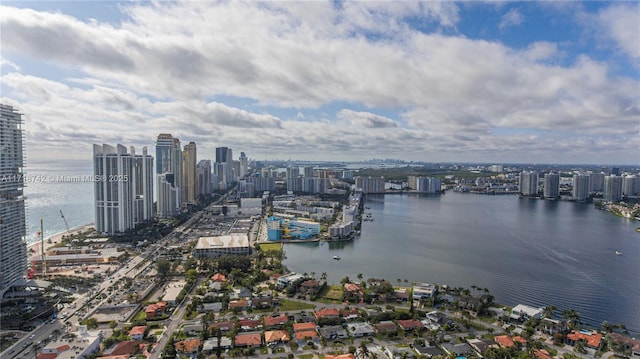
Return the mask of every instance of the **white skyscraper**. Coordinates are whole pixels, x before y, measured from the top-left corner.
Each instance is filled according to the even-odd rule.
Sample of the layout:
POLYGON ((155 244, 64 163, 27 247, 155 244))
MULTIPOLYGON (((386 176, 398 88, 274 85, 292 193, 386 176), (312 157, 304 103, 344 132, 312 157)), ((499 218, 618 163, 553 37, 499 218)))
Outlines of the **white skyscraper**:
POLYGON ((101 145, 93 144, 93 151, 95 207, 96 229, 99 233, 112 234, 120 234, 130 229, 134 228, 135 224, 148 220, 152 217, 153 169, 153 158, 147 154, 147 149, 143 147, 143 154, 136 156, 134 150, 128 153, 126 147, 119 144, 115 147, 105 144, 101 145))
POLYGON ((605 176, 604 188, 603 199, 610 202, 618 202, 622 200, 622 177, 614 175, 609 176, 605 176))
POLYGON ((26 234, 25 215, 25 198, 23 194, 24 181, 22 176, 23 172, 23 144, 22 115, 17 110, 10 106, 0 104, 0 178, 4 179, 0 183, 0 297, 15 282, 25 277, 27 266, 27 252, 25 238, 26 234))
POLYGON ((583 174, 574 174, 573 179, 573 183, 572 196, 574 200, 579 201, 586 201, 589 196, 589 175, 583 174))
POLYGON ((184 146, 183 157, 183 175, 182 198, 185 203, 193 204, 197 203, 198 197, 197 159, 196 144, 192 142, 184 146))
POLYGON ((212 190, 212 169, 210 160, 200 160, 197 165, 197 175, 198 195, 206 195, 211 194, 212 190))
POLYGON ((627 175, 623 177, 622 190, 624 196, 635 196, 639 193, 640 178, 634 175, 627 175))

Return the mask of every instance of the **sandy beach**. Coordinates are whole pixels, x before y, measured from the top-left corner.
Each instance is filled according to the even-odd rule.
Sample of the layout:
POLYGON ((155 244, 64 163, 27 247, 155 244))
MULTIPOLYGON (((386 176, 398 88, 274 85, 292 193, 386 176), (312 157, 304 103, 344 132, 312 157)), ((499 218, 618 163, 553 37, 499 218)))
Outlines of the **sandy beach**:
MULTIPOLYGON (((44 252, 46 253, 49 248, 61 242, 63 236, 80 232, 83 232, 88 230, 94 228, 94 224, 90 223, 77 227, 71 229, 67 231, 59 233, 44 239, 44 252)), ((27 252, 30 259, 34 257, 39 257, 41 254, 41 241, 27 245, 27 252)))

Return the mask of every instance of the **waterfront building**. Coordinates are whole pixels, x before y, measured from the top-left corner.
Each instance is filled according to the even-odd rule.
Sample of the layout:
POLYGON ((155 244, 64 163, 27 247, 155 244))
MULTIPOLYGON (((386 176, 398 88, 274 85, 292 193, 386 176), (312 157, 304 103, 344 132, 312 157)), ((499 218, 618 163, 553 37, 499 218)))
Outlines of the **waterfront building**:
POLYGON ((354 222, 356 219, 358 213, 358 209, 357 205, 345 205, 344 207, 343 205, 342 218, 342 222, 354 222))
POLYGON ((385 177, 361 177, 359 176, 355 178, 355 188, 360 191, 364 194, 377 193, 385 193, 385 177))
POLYGON ((325 191, 329 189, 330 185, 330 178, 310 177, 311 178, 304 177, 302 180, 302 191, 306 193, 310 193, 315 194, 325 193, 325 191))
POLYGON ((574 174, 573 179, 573 183, 572 196, 574 200, 579 201, 586 201, 589 196, 589 175, 583 174, 574 174))
POLYGON ((303 168, 303 176, 306 177, 314 177, 314 168, 311 166, 306 166, 304 167, 303 168))
POLYGON ((194 256, 199 259, 212 258, 228 255, 246 255, 250 253, 249 241, 247 233, 233 233, 225 235, 210 237, 200 237, 196 245, 194 256))
POLYGON ((538 187, 537 189, 538 181, 538 174, 535 172, 525 171, 521 171, 519 178, 519 186, 521 194, 527 196, 536 196, 538 193, 538 187))
POLYGON ((269 217, 267 220, 267 240, 273 241, 274 240, 280 240, 281 238, 280 231, 280 227, 281 221, 279 218, 275 217, 269 217))
POLYGON ((156 180, 158 185, 157 206, 158 216, 162 218, 167 218, 179 214, 182 202, 183 163, 183 154, 179 139, 174 137, 170 134, 159 134, 156 143, 156 180), (172 194, 174 198, 161 195, 160 188, 161 183, 169 183, 171 186, 171 190, 163 189, 163 194, 172 194))
POLYGON ((342 177, 343 179, 352 180, 354 175, 354 171, 350 170, 346 170, 342 171, 342 177))
POLYGON ((332 238, 345 238, 350 236, 354 232, 355 226, 355 222, 343 222, 334 224, 329 227, 329 233, 332 238))
POLYGON ((24 182, 23 176, 24 156, 23 138, 24 134, 22 127, 23 123, 22 114, 11 106, 0 104, 0 141, 1 147, 0 169, 0 191, 0 297, 15 283, 24 278, 27 270, 27 259, 26 236, 24 182))
POLYGON ((197 165, 197 152, 195 142, 191 142, 184 146, 183 157, 183 175, 182 198, 184 203, 194 204, 197 203, 198 196, 197 165))
POLYGON ((622 196, 634 196, 638 195, 640 184, 640 178, 635 175, 627 175, 623 177, 622 186, 622 196))
POLYGON ((413 284, 413 300, 420 300, 431 299, 436 295, 437 291, 437 286, 433 284, 417 282, 413 284))
POLYGON ((441 178, 425 177, 417 177, 415 183, 415 190, 419 192, 432 194, 441 192, 441 178))
POLYGON ((605 176, 605 180, 603 198, 605 201, 612 202, 618 202, 622 200, 622 177, 615 175, 611 175, 609 176, 605 176))
POLYGON ((605 174, 603 173, 589 173, 589 191, 590 193, 601 192, 604 190, 604 180, 605 174))
POLYGON ((95 203, 95 216, 96 230, 100 233, 112 235, 121 234, 138 224, 148 220, 152 217, 153 194, 153 157, 149 156, 145 146, 142 155, 135 155, 135 149, 131 147, 131 153, 127 153, 126 147, 119 144, 115 147, 105 144, 101 145, 93 144, 94 185, 95 203))
POLYGON ((197 180, 198 192, 197 190, 198 195, 206 195, 211 194, 212 190, 212 175, 211 160, 202 160, 198 162, 196 170, 197 174, 197 180))
POLYGON ((544 183, 543 194, 544 198, 555 199, 560 197, 559 184, 560 186, 560 175, 554 172, 545 174, 544 179, 544 183))

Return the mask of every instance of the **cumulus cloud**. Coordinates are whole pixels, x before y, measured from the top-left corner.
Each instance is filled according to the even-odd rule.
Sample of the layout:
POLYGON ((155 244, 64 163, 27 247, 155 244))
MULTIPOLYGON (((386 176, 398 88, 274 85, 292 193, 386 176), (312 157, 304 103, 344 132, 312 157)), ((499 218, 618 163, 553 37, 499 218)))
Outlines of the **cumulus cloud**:
POLYGON ((640 5, 636 2, 631 2, 627 3, 616 3, 600 11, 596 16, 596 21, 600 28, 604 29, 606 36, 614 41, 617 48, 628 56, 636 61, 636 64, 640 64, 640 5))
MULTIPOLYGON (((81 20, 66 15, 2 6, 3 68, 13 54, 45 60, 62 68, 80 69, 79 77, 57 81, 20 73, 17 66, 1 80, 9 91, 2 100, 15 104, 32 118, 25 126, 34 138, 60 143, 72 140, 78 151, 84 144, 77 137, 117 139, 124 143, 151 145, 158 132, 171 132, 177 136, 202 141, 204 146, 225 145, 251 149, 267 154, 287 153, 310 154, 316 151, 370 155, 375 151, 405 154, 408 148, 419 153, 476 151, 497 154, 507 150, 525 157, 532 152, 521 150, 534 140, 526 135, 527 130, 543 135, 534 139, 544 146, 557 142, 557 130, 578 145, 602 144, 604 149, 635 141, 628 133, 640 120, 637 105, 638 82, 631 78, 610 76, 609 64, 585 56, 562 66, 555 61, 562 54, 556 43, 538 42, 517 50, 498 42, 417 31, 415 23, 426 22, 438 28, 454 28, 461 20, 454 2, 331 2, 289 3, 186 2, 133 3, 122 7, 126 15, 120 25, 81 20), (348 108, 350 103, 359 108, 383 109, 386 116, 348 108), (225 99, 246 99, 252 106, 228 105, 225 99), (504 137, 504 131, 523 135, 504 137), (291 119, 277 111, 291 112, 291 119)), ((630 37, 608 20, 616 18, 629 25, 621 9, 632 5, 612 6, 598 14, 607 30, 629 54, 637 54, 630 37)), ((521 24, 525 17, 515 8, 504 14, 500 28, 521 24)), ((588 149, 577 146, 566 150, 579 153, 588 149)))
POLYGON ((498 26, 501 30, 508 27, 520 25, 524 21, 524 17, 518 9, 513 8, 503 15, 498 26))

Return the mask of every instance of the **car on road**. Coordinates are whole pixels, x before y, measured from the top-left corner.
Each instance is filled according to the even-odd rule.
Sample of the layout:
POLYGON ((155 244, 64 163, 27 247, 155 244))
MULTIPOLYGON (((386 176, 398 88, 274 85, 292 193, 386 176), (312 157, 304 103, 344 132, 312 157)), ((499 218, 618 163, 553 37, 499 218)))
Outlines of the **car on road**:
POLYGON ((32 334, 28 337, 31 339, 35 338, 35 334, 32 334))

